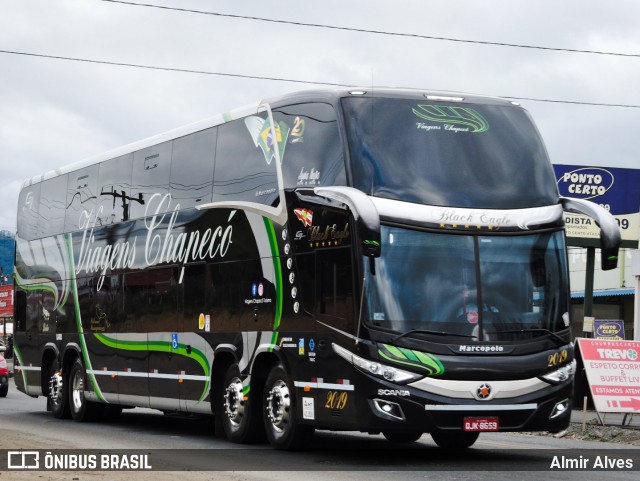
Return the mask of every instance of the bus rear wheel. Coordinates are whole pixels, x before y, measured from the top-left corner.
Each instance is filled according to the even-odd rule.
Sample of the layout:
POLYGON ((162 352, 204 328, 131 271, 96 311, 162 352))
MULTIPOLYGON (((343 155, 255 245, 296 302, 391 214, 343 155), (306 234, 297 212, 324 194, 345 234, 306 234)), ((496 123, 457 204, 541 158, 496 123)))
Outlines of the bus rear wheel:
POLYGON ((47 395, 48 401, 48 405, 51 409, 53 416, 57 419, 70 418, 70 412, 68 404, 68 396, 65 384, 65 379, 62 371, 58 369, 57 362, 54 361, 51 366, 49 373, 49 381, 47 395))
POLYGON ((68 392, 69 406, 72 418, 76 421, 81 422, 93 421, 103 413, 102 405, 89 401, 85 397, 85 370, 79 357, 74 363, 69 374, 68 392))
POLYGON ((469 447, 475 443, 479 436, 479 432, 458 432, 454 433, 438 432, 432 432, 431 436, 438 446, 445 449, 464 449, 469 447))
POLYGON ((299 424, 297 416, 297 402, 294 389, 282 364, 277 364, 270 372, 266 380, 264 391, 264 421, 267 439, 274 448, 281 449, 301 449, 311 440, 314 430, 311 426, 299 424))
POLYGON ((243 387, 238 364, 232 364, 225 373, 222 390, 221 408, 220 410, 223 430, 228 440, 235 443, 248 443, 255 442, 260 437, 262 426, 260 425, 259 412, 259 398, 253 403, 244 394, 243 387))

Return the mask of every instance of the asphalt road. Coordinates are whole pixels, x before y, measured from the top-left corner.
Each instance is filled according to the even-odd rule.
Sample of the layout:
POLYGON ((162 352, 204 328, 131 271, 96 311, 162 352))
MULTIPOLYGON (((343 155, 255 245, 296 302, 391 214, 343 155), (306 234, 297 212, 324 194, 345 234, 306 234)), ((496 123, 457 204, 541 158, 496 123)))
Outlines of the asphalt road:
POLYGON ((389 443, 381 436, 341 432, 318 432, 308 450, 297 452, 278 452, 265 445, 239 446, 213 436, 213 422, 208 419, 164 415, 157 411, 145 409, 126 410, 118 420, 98 423, 76 423, 70 420, 56 420, 47 412, 44 398, 33 399, 17 391, 12 384, 8 396, 0 400, 0 451, 5 457, 0 463, 0 480, 34 479, 17 475, 32 475, 37 473, 18 473, 6 470, 6 450, 60 450, 53 453, 117 453, 148 454, 151 466, 161 471, 142 473, 75 471, 73 477, 67 472, 37 472, 41 479, 132 479, 147 480, 176 479, 176 470, 191 480, 210 479, 248 479, 299 480, 302 473, 305 480, 388 480, 392 478, 415 480, 433 479, 438 480, 479 479, 493 481, 518 479, 539 481, 542 474, 546 480, 569 480, 608 479, 637 481, 640 469, 640 450, 616 444, 577 441, 550 437, 502 433, 483 433, 473 448, 460 452, 445 452, 436 447, 429 435, 424 435, 418 442, 407 445, 389 443), (621 469, 604 468, 595 470, 561 469, 566 461, 565 467, 590 467, 597 457, 604 462, 621 461, 626 465, 621 469))

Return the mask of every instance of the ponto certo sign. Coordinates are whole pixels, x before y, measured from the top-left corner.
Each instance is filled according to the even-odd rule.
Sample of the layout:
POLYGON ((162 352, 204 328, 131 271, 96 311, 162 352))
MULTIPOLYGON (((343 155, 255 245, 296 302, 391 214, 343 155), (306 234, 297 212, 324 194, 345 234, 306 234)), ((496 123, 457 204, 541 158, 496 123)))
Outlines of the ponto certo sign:
POLYGON ((574 171, 565 173, 559 181, 568 184, 567 190, 569 194, 584 196, 584 198, 591 198, 604 195, 613 185, 614 181, 614 176, 608 171, 603 169, 590 168, 586 169, 578 169, 574 171))

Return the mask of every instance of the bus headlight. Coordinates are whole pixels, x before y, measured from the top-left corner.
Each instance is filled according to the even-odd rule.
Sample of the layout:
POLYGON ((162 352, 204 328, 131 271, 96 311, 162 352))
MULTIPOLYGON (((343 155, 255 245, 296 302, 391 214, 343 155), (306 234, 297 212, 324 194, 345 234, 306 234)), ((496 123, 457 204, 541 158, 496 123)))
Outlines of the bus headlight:
POLYGON ((333 350, 341 357, 354 366, 364 372, 389 381, 403 384, 423 378, 421 375, 376 362, 367 360, 332 342, 333 350))
POLYGON ((575 359, 568 364, 550 373, 541 376, 543 379, 553 384, 559 384, 563 382, 569 381, 573 379, 576 369, 576 363, 575 359))

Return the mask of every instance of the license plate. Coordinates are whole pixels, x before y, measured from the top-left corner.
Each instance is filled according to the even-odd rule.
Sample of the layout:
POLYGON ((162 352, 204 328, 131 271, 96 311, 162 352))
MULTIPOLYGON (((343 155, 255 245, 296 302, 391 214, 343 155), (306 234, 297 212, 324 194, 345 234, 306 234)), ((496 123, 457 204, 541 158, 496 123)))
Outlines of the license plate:
POLYGON ((475 432, 498 431, 499 429, 499 417, 465 417, 463 424, 463 430, 470 432, 475 432))

